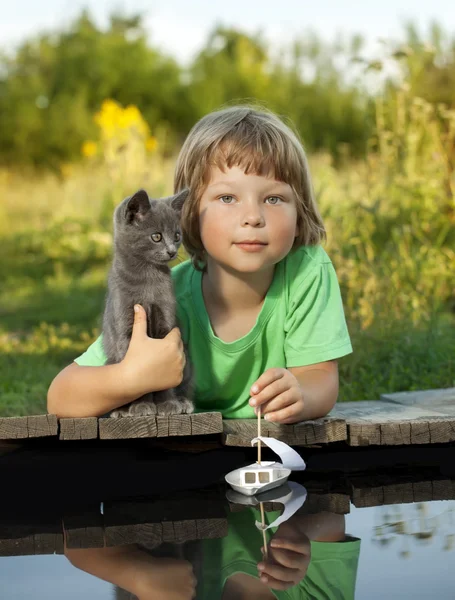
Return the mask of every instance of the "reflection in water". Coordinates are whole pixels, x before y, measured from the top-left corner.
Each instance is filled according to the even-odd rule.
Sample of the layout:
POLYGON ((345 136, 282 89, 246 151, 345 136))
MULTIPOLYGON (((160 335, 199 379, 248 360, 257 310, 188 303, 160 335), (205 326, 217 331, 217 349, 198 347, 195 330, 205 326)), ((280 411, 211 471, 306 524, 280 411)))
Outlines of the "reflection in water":
POLYGON ((262 503, 255 506, 230 505, 227 512, 228 532, 224 537, 196 540, 180 544, 163 544, 157 548, 154 541, 149 548, 146 543, 117 546, 112 548, 66 549, 66 556, 74 566, 116 585, 116 599, 163 600, 245 600, 272 600, 276 598, 299 599, 319 597, 322 589, 330 596, 335 590, 337 598, 353 599, 361 540, 345 535, 345 516, 327 512, 304 514, 305 506, 296 511, 289 511, 290 519, 273 526, 284 510, 276 510, 276 504, 266 513, 262 503), (258 534, 256 522, 264 520, 263 536, 258 534))
POLYGON ((448 502, 444 509, 432 515, 430 510, 438 508, 428 502, 419 502, 414 504, 381 506, 376 508, 375 519, 375 525, 373 529, 372 540, 377 545, 386 547, 399 540, 401 544, 398 550, 398 555, 402 558, 410 558, 413 544, 420 545, 424 544, 429 545, 436 541, 440 542, 442 551, 451 551, 455 545, 455 507, 453 502, 448 502))

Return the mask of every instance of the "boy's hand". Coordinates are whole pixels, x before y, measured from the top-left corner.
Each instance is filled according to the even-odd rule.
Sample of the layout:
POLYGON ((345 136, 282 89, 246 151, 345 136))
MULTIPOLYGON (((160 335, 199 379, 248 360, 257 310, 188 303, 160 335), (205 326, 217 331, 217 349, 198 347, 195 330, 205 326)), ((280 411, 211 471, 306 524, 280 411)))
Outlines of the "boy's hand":
POLYGON ((310 540, 304 535, 300 534, 297 539, 290 539, 290 536, 281 536, 273 539, 268 546, 268 558, 258 564, 258 569, 260 580, 268 587, 278 590, 286 590, 296 585, 305 577, 311 558, 311 549, 310 540))
POLYGON ((261 412, 265 419, 279 423, 285 424, 299 422, 302 418, 304 403, 303 393, 299 382, 295 376, 288 370, 284 368, 271 368, 266 370, 250 389, 251 394, 250 405, 254 407, 257 415, 257 407, 261 405, 261 412))
POLYGON ((146 312, 142 306, 136 305, 139 309, 135 312, 131 339, 127 352, 121 363, 124 374, 126 386, 132 397, 136 398, 146 393, 176 387, 182 382, 185 363, 185 354, 180 332, 177 327, 173 329, 162 339, 150 338, 147 334, 147 327, 146 312))

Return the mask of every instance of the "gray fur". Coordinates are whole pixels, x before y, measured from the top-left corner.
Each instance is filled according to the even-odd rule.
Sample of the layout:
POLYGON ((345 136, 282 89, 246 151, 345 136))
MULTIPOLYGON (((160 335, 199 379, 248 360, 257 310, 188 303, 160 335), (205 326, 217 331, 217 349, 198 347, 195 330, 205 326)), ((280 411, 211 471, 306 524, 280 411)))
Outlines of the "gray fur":
MULTIPOLYGON (((188 189, 168 198, 150 199, 144 190, 140 190, 130 197, 125 198, 116 208, 114 214, 114 256, 108 279, 108 288, 103 319, 103 345, 107 360, 106 365, 120 362, 126 354, 131 337, 134 318, 134 304, 141 304, 147 313, 147 332, 150 337, 163 338, 176 326, 176 303, 170 271, 168 264, 176 256, 181 243, 180 215, 183 204, 188 194, 188 189), (162 236, 158 243, 151 240, 154 233, 162 236)), ((133 402, 110 413, 111 417, 179 414, 193 412, 194 408, 191 398, 191 371, 188 354, 185 348, 186 362, 182 383, 176 388, 146 394, 133 402)))

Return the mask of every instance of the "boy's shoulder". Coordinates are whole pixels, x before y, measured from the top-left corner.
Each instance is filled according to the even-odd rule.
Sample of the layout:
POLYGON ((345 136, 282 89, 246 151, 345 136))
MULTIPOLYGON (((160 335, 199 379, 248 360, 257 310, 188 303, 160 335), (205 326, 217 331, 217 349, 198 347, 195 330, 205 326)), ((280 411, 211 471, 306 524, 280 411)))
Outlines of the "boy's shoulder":
POLYGON ((321 266, 327 264, 331 265, 333 263, 327 253, 321 245, 316 245, 312 246, 301 246, 291 251, 284 260, 285 280, 290 284, 297 285, 309 276, 310 274, 318 272, 321 266))

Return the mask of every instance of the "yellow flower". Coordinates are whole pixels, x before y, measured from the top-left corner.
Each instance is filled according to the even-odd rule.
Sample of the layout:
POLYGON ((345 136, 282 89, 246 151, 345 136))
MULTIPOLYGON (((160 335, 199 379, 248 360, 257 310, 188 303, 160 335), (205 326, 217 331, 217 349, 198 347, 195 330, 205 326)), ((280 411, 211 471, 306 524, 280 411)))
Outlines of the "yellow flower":
POLYGON ((156 150, 158 143, 156 137, 152 136, 149 136, 146 141, 146 147, 147 151, 152 152, 153 152, 156 150))
POLYGON ((85 157, 89 158, 93 156, 97 153, 97 144, 93 141, 88 140, 83 143, 82 148, 82 153, 85 157))

